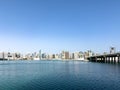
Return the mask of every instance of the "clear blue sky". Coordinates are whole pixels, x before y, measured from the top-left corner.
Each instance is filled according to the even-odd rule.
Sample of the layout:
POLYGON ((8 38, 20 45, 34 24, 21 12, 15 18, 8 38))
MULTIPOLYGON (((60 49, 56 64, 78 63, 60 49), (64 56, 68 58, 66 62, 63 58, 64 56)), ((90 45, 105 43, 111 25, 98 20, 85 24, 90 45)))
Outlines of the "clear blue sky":
POLYGON ((109 47, 111 46, 115 46, 119 52, 120 50, 120 37, 119 39, 120 33, 120 0, 0 0, 0 51, 12 51, 29 52, 33 52, 37 51, 41 49, 46 52, 58 52, 62 50, 77 51, 84 51, 90 49, 96 52, 100 52, 109 51, 109 47))

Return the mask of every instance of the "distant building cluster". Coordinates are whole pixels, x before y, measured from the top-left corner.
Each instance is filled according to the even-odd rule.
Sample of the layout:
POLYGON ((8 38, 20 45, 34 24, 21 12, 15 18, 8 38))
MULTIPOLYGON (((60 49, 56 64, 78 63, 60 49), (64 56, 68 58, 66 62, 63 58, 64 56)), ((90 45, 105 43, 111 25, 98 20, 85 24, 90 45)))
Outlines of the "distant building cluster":
POLYGON ((86 52, 81 52, 83 51, 71 53, 68 51, 62 51, 62 52, 57 54, 53 54, 41 53, 41 49, 39 52, 29 53, 24 55, 20 53, 16 53, 6 52, 1 52, 0 55, 0 60, 83 60, 88 59, 86 58, 93 55, 93 52, 90 50, 89 50, 86 52))
POLYGON ((16 53, 4 52, 0 52, 0 60, 19 60, 23 58, 23 57, 20 53, 16 53))
MULTIPOLYGON (((86 60, 88 57, 93 56, 100 55, 100 54, 92 52, 93 51, 89 50, 85 52, 79 51, 81 52, 76 52, 72 53, 68 51, 63 51, 60 53, 54 54, 42 53, 41 50, 38 52, 31 53, 25 54, 26 55, 16 52, 17 53, 5 52, 0 52, 0 60, 86 60)), ((110 50, 109 54, 113 54, 117 52, 116 51, 115 47, 111 47, 110 50)), ((103 55, 108 54, 107 52, 104 52, 103 55)))

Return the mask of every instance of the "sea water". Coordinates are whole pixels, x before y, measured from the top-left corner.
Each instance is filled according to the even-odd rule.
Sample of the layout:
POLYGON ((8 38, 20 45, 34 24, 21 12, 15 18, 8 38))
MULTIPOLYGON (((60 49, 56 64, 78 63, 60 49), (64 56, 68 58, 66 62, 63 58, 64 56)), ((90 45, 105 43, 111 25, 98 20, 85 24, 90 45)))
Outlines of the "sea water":
POLYGON ((46 60, 43 60, 39 61, 0 61, 0 90, 120 90, 120 66, 119 64, 115 64, 97 63, 80 61, 72 61, 68 60, 66 61, 58 60, 60 61, 54 60, 55 61, 46 60))

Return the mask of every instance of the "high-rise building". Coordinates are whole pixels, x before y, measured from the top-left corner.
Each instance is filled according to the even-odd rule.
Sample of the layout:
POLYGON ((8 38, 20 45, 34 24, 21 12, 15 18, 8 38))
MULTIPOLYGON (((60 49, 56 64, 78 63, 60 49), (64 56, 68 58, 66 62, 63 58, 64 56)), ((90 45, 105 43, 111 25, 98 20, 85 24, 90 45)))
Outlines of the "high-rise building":
POLYGON ((89 57, 92 56, 92 51, 90 50, 88 50, 88 55, 89 57))
POLYGON ((79 54, 80 53, 76 52, 74 54, 74 59, 77 60, 79 59, 79 54))
POLYGON ((44 59, 48 58, 47 57, 46 53, 44 53, 40 56, 43 56, 40 58, 44 59))
POLYGON ((55 59, 56 57, 56 55, 54 53, 52 56, 52 59, 55 59))
POLYGON ((39 58, 41 61, 42 57, 41 50, 39 50, 39 58))
POLYGON ((59 54, 56 54, 55 57, 55 59, 58 59, 56 60, 60 59, 59 54))
POLYGON ((71 59, 72 59, 76 58, 74 57, 74 53, 71 54, 71 59))
POLYGON ((69 52, 67 51, 62 51, 62 59, 69 59, 69 52))
POLYGON ((78 59, 80 60, 84 60, 84 54, 81 50, 79 53, 78 59))
POLYGON ((116 51, 115 47, 110 47, 110 54, 112 54, 116 53, 116 51))
POLYGON ((72 59, 77 60, 84 60, 84 53, 82 52, 74 52, 76 53, 72 53, 72 59))
POLYGON ((4 58, 4 52, 1 52, 0 55, 0 59, 3 60, 4 58))

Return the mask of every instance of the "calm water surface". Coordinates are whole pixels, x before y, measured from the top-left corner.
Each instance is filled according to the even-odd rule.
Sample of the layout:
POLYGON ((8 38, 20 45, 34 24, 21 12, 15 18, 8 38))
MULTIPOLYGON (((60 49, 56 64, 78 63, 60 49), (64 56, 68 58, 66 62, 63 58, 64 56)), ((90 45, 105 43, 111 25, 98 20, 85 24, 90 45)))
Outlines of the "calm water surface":
POLYGON ((120 65, 119 65, 100 63, 85 62, 79 61, 0 61, 0 90, 120 90, 120 65))

